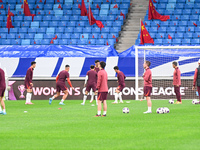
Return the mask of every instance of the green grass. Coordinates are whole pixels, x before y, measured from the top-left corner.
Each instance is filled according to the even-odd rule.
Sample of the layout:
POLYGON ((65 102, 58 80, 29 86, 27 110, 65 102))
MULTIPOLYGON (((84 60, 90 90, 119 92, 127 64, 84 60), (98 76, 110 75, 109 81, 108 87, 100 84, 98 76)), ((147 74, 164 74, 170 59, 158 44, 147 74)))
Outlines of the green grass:
POLYGON ((147 110, 146 101, 133 101, 129 104, 111 104, 112 101, 108 101, 108 108, 107 117, 94 117, 97 108, 90 105, 88 100, 85 106, 80 105, 81 101, 65 101, 65 106, 58 106, 59 101, 53 101, 52 105, 48 105, 48 101, 33 101, 34 105, 25 105, 23 101, 6 101, 7 112, 7 116, 0 115, 0 150, 9 150, 20 149, 31 150, 35 149, 39 150, 76 149, 112 150, 124 149, 129 150, 129 149, 152 150, 200 150, 200 131, 199 127, 200 123, 200 105, 192 105, 191 101, 183 101, 183 105, 172 105, 167 102, 169 101, 157 100, 153 100, 153 114, 143 114, 143 111, 147 110), (169 114, 156 114, 156 109, 159 107, 167 107, 171 110, 169 114), (123 107, 127 107, 131 110, 129 114, 123 114, 122 111, 123 107), (63 109, 57 109, 60 107, 63 109), (29 111, 26 113, 23 111, 29 111))

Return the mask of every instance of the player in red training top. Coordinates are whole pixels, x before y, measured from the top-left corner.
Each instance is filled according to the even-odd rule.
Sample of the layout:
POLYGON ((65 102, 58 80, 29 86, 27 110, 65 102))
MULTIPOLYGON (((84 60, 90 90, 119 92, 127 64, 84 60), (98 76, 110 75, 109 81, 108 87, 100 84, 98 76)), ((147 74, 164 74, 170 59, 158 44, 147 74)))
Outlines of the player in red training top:
POLYGON ((198 68, 195 69, 194 79, 193 82, 193 86, 192 90, 196 89, 195 88, 195 85, 197 85, 197 90, 199 97, 199 105, 200 103, 200 60, 199 58, 198 64, 198 68))
POLYGON ((0 68, 0 114, 6 115, 6 113, 5 104, 3 100, 4 94, 6 87, 5 79, 5 75, 4 71, 0 68))
POLYGON ((178 63, 174 61, 172 64, 173 68, 175 69, 173 75, 173 79, 174 91, 176 95, 177 101, 175 104, 182 104, 181 96, 180 92, 181 80, 181 74, 180 70, 177 65, 178 65, 178 63))
MULTIPOLYGON (((86 75, 84 87, 86 86, 86 89, 85 94, 83 98, 83 103, 81 103, 81 105, 85 105, 85 102, 87 98, 87 96, 91 89, 93 90, 92 96, 93 95, 95 95, 96 103, 97 105, 97 94, 95 93, 96 89, 97 81, 97 73, 98 72, 94 71, 95 66, 93 65, 91 65, 90 68, 91 70, 87 72, 87 75, 86 75), (87 83, 87 87, 86 85, 87 83)), ((93 101, 93 99, 91 99, 90 103, 94 102, 93 101)))
POLYGON ((24 103, 30 105, 34 103, 31 102, 32 93, 32 89, 33 85, 32 81, 33 75, 33 71, 36 66, 36 62, 34 61, 32 62, 31 63, 31 67, 29 67, 26 74, 25 81, 24 83, 27 90, 26 99, 26 103, 24 103))
POLYGON ((106 103, 108 91, 108 87, 107 80, 108 80, 107 73, 104 69, 106 65, 106 63, 102 61, 100 63, 100 71, 98 73, 97 86, 96 93, 98 93, 98 99, 97 97, 98 103, 98 111, 96 117, 100 117, 101 115, 101 101, 103 104, 103 117, 107 116, 106 115, 107 109, 107 103, 106 103))
POLYGON ((152 91, 152 73, 149 67, 150 67, 151 64, 150 61, 145 61, 143 65, 144 69, 146 70, 144 74, 143 73, 144 85, 144 96, 145 96, 147 101, 148 109, 145 113, 144 111, 145 115, 147 113, 152 113, 152 108, 151 110, 152 104, 150 96, 152 91))
POLYGON ((123 72, 119 70, 118 66, 115 66, 114 69, 117 74, 118 81, 116 82, 118 82, 118 86, 115 92, 115 102, 114 100, 113 104, 117 104, 118 102, 118 97, 120 101, 119 103, 123 103, 122 96, 122 90, 124 89, 125 85, 125 81, 126 77, 123 72))
POLYGON ((99 72, 100 62, 101 61, 97 60, 95 62, 95 69, 94 70, 98 73, 99 72))
POLYGON ((70 66, 68 65, 66 65, 65 68, 65 70, 61 71, 56 78, 56 89, 57 93, 51 98, 49 98, 49 104, 51 104, 53 100, 59 96, 60 96, 60 92, 63 91, 64 94, 60 103, 58 104, 61 105, 66 105, 63 103, 66 98, 67 98, 68 94, 68 89, 65 84, 66 78, 68 82, 68 83, 73 90, 74 90, 74 88, 71 83, 69 75, 70 66))

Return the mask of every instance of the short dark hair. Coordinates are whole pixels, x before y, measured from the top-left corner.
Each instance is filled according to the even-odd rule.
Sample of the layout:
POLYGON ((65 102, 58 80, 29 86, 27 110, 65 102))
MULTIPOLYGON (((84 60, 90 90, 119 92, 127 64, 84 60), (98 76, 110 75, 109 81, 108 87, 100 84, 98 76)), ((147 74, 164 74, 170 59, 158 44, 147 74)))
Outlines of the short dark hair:
POLYGON ((66 68, 71 66, 68 65, 65 66, 66 68))
POLYGON ((112 69, 117 70, 119 70, 119 68, 120 67, 116 66, 112 69))
POLYGON ((103 61, 101 61, 100 64, 101 68, 103 68, 104 69, 106 65, 107 64, 103 61))
POLYGON ((149 68, 151 64, 151 62, 150 61, 145 61, 145 63, 146 63, 149 68))
POLYGON ((177 66, 179 64, 175 61, 171 63, 174 65, 177 66))
POLYGON ((31 66, 37 63, 34 61, 32 61, 31 64, 31 66))
POLYGON ((92 65, 90 67, 91 69, 95 69, 93 68, 96 66, 92 65))
POLYGON ((95 60, 95 63, 100 62, 99 60, 95 60))

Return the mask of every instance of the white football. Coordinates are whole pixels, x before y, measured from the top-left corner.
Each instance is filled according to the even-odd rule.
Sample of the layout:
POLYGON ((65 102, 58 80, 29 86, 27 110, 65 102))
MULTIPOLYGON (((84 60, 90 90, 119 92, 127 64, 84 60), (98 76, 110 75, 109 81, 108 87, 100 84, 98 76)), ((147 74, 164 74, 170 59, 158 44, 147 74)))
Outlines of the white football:
POLYGON ((172 99, 170 99, 169 102, 170 104, 174 104, 174 100, 172 99))
POLYGON ((156 111, 157 114, 163 114, 164 112, 163 113, 163 108, 158 108, 156 111))
POLYGON ((199 104, 199 101, 197 99, 193 99, 192 104, 199 104))
POLYGON ((129 113, 129 108, 125 107, 124 107, 122 111, 124 113, 129 113))
POLYGON ((169 108, 165 107, 163 107, 163 112, 165 113, 169 113, 170 112, 169 108))

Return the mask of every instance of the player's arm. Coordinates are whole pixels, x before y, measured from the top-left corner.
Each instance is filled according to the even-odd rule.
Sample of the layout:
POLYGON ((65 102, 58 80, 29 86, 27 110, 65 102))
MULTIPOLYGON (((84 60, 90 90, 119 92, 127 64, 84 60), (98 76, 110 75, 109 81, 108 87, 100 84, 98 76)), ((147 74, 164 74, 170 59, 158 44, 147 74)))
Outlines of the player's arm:
POLYGON ((150 73, 145 72, 143 76, 143 79, 147 82, 148 82, 150 77, 150 73))
POLYGON ((96 92, 97 90, 98 92, 98 88, 99 89, 101 85, 102 77, 100 73, 98 73, 97 88, 96 92))
POLYGON ((193 83, 193 88, 192 88, 194 91, 195 87, 197 78, 198 70, 196 69, 195 71, 193 83))
POLYGON ((88 78, 88 75, 86 75, 85 79, 84 88, 86 86, 88 78))
POLYGON ((59 78, 59 74, 56 78, 56 82, 57 82, 59 78))
POLYGON ((29 68, 26 75, 27 81, 28 79, 29 84, 32 84, 31 71, 29 68))
MULTIPOLYGON (((181 75, 180 69, 179 71, 178 69, 177 74, 178 81, 180 81, 181 75)), ((179 86, 178 84, 177 86, 179 86)))

